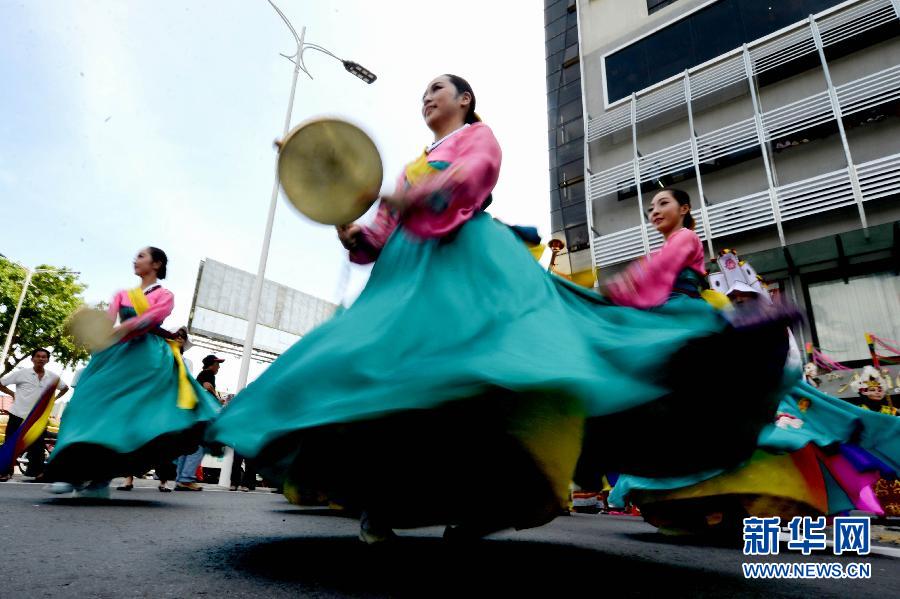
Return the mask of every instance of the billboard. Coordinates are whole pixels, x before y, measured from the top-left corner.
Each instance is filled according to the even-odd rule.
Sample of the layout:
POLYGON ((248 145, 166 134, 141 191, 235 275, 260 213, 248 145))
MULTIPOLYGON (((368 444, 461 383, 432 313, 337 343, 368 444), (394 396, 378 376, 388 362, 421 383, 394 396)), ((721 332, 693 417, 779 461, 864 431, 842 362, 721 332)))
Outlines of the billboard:
MULTIPOLYGON (((201 261, 190 314, 188 327, 191 334, 228 345, 243 346, 247 328, 247 317, 255 275, 208 258, 201 261)), ((260 302, 257 327, 254 339, 254 349, 264 353, 279 355, 308 332, 331 317, 338 306, 334 304, 289 287, 265 279, 260 302)))

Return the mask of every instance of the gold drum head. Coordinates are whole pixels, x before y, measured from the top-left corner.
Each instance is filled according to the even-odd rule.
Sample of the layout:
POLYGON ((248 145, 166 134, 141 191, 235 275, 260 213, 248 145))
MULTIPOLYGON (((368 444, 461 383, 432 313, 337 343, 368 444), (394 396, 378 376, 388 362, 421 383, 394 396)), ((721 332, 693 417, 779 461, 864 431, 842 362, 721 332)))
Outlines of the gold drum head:
POLYGON ((66 332, 73 338, 76 344, 87 349, 92 352, 96 352, 106 348, 114 343, 113 330, 113 324, 106 312, 99 310, 82 307, 70 316, 65 325, 66 332))
POLYGON ((278 176, 284 192, 293 205, 303 214, 316 222, 332 225, 348 224, 362 216, 378 197, 383 177, 381 157, 375 144, 363 130, 345 121, 325 118, 306 122, 293 129, 281 144, 278 165, 278 176))

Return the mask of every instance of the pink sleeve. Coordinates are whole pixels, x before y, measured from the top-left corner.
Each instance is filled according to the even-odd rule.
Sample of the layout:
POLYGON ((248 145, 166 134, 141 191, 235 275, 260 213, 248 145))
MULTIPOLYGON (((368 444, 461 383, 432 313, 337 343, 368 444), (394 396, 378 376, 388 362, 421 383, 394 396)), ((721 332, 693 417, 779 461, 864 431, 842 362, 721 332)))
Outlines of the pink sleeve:
POLYGON ((368 226, 363 226, 356 247, 349 252, 351 262, 359 264, 367 264, 375 261, 391 234, 399 223, 399 215, 383 201, 379 206, 374 222, 368 226))
POLYGON ((628 267, 625 272, 613 279, 608 286, 608 295, 616 304, 645 309, 663 304, 671 293, 678 274, 694 263, 698 249, 702 255, 702 247, 697 236, 693 234, 679 233, 670 238, 657 253, 653 254, 649 259, 642 259, 628 267))
POLYGON ((489 127, 477 123, 467 131, 461 132, 456 153, 447 169, 434 174, 407 190, 406 195, 409 207, 404 215, 404 221, 411 231, 421 237, 441 237, 455 230, 481 209, 483 203, 497 183, 502 156, 500 147, 489 127))
POLYGON ((121 291, 114 295, 108 308, 107 313, 110 318, 114 324, 117 320, 119 315, 119 310, 121 306, 121 299, 123 292, 121 291))
POLYGON ((146 296, 151 307, 141 315, 127 320, 122 326, 127 330, 136 331, 141 331, 161 325, 171 313, 174 307, 174 296, 169 290, 160 288, 146 296))

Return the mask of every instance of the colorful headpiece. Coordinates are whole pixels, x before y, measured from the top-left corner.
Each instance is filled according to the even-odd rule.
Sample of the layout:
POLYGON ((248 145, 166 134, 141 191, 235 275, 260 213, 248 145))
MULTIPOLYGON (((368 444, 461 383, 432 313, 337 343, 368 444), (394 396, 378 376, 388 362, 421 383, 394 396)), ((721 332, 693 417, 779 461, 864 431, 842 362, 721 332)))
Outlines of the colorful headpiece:
POLYGON ((759 294, 766 302, 772 302, 761 278, 749 263, 740 259, 735 250, 729 249, 722 249, 717 260, 719 271, 708 275, 709 282, 711 289, 729 295, 735 292, 754 293, 759 294))
POLYGON ((867 364, 863 369, 859 378, 852 383, 858 394, 870 388, 880 386, 886 393, 890 393, 891 387, 890 380, 885 378, 877 369, 867 364))

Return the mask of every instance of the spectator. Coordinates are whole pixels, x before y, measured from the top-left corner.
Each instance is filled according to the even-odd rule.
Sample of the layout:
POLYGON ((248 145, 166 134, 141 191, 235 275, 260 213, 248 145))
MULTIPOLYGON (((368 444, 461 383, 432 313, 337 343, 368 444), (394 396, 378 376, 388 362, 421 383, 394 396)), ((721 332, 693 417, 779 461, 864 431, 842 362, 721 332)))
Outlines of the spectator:
MULTIPOLYGON (((176 491, 202 491, 203 487, 198 483, 196 474, 206 450, 200 445, 193 453, 179 457, 177 462, 176 491)), ((216 390, 215 376, 224 360, 210 354, 203 359, 203 369, 196 378, 208 392, 219 400, 216 390)))

